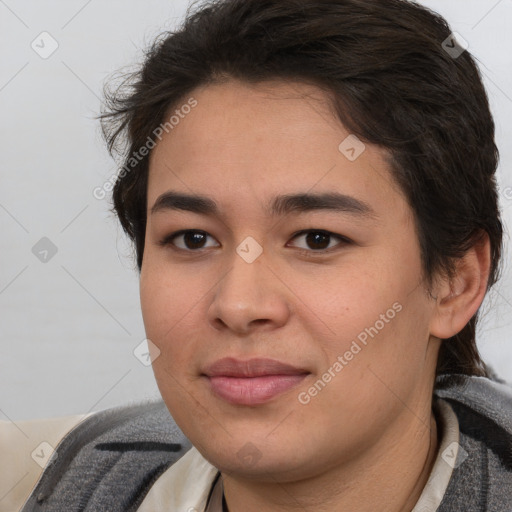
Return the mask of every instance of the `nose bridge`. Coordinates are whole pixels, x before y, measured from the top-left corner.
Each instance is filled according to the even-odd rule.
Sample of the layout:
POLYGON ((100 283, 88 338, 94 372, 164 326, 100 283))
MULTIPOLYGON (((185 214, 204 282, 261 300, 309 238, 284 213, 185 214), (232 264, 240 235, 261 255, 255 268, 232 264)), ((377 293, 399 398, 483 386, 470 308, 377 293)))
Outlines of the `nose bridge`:
POLYGON ((245 261, 237 254, 233 258, 231 268, 224 281, 220 283, 221 291, 232 300, 237 300, 242 303, 251 301, 257 298, 258 292, 262 284, 263 265, 261 261, 249 263, 245 261))
POLYGON ((266 280, 262 279, 265 273, 264 264, 266 259, 262 249, 257 253, 257 249, 251 240, 244 240, 236 249, 230 261, 230 269, 224 279, 219 283, 219 287, 216 296, 224 301, 225 307, 234 307, 238 309, 247 309, 258 303, 261 303, 264 293, 264 289, 266 280))
POLYGON ((262 247, 255 240, 248 237, 237 248, 229 262, 229 270, 217 285, 209 310, 209 320, 218 327, 221 324, 234 330, 243 331, 250 329, 252 325, 264 323, 273 323, 280 325, 285 322, 288 314, 288 306, 284 295, 275 277, 266 267, 268 263, 262 247))

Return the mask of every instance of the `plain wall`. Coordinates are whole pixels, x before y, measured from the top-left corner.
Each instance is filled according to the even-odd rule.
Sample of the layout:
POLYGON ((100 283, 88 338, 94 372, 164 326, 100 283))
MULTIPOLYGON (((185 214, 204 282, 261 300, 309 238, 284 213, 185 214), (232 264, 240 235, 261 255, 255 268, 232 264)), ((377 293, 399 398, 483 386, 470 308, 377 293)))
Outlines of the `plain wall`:
MULTIPOLYGON (((0 2, 0 88, 1 164, 0 217, 2 233, 0 240, 0 357, 0 419, 18 420, 89 412, 159 395, 151 369, 135 358, 133 351, 145 337, 138 296, 138 278, 130 246, 113 216, 109 200, 97 200, 92 193, 117 171, 103 145, 97 120, 104 81, 114 70, 140 62, 143 48, 160 32, 173 27, 185 13, 187 2, 154 0, 66 1, 12 1, 0 2), (39 54, 50 51, 55 39, 59 48, 46 59, 39 54), (40 260, 46 250, 47 262, 40 260)), ((507 1, 457 0, 430 0, 423 3, 444 15, 469 44, 469 49, 479 60, 497 124, 497 140, 502 154, 499 177, 504 218, 509 232, 512 220, 512 185, 512 145, 509 140, 512 126, 512 3, 507 1)), ((486 314, 480 327, 479 346, 483 355, 502 377, 512 381, 512 345, 509 334, 512 321, 512 276, 506 262, 511 258, 506 252, 503 278, 485 304, 486 314)))

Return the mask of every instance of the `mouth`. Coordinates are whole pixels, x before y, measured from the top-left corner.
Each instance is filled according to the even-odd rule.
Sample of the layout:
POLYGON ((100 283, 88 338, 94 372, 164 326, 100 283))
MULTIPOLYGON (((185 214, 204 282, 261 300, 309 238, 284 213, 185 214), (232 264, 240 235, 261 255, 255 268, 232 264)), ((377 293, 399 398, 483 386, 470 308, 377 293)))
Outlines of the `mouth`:
POLYGON ((271 359, 257 358, 243 361, 232 358, 225 358, 217 361, 205 369, 203 375, 207 380, 211 391, 220 398, 232 404, 245 405, 257 405, 262 404, 300 384, 310 372, 303 368, 299 368, 271 359))

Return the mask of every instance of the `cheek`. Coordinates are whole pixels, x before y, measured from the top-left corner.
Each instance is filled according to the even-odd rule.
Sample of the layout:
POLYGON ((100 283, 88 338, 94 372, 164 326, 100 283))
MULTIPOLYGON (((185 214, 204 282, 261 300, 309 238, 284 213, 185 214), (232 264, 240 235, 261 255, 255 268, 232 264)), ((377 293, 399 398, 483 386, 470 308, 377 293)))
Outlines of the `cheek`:
POLYGON ((177 421, 186 422, 190 405, 190 384, 194 370, 195 339, 201 339, 194 332, 197 327, 197 321, 194 321, 194 315, 200 306, 197 302, 197 296, 191 288, 184 286, 179 280, 179 276, 170 275, 169 269, 158 268, 158 265, 151 266, 151 258, 147 258, 143 265, 140 280, 140 296, 143 319, 147 338, 158 347, 159 353, 152 363, 153 372, 162 397, 177 421))
POLYGON ((368 257, 341 267, 338 272, 325 273, 325 279, 303 283, 303 288, 297 283, 298 294, 307 297, 307 303, 322 321, 316 324, 324 326, 323 347, 330 367, 341 355, 352 369, 346 373, 357 380, 363 377, 368 366, 382 369, 386 375, 391 375, 398 367, 420 368, 428 339, 428 306, 424 291, 420 284, 421 274, 419 255, 411 251, 403 256, 390 254, 375 253, 373 257, 369 251, 368 257))
POLYGON ((358 257, 344 259, 336 268, 326 266, 315 268, 315 273, 297 272, 286 277, 296 297, 295 304, 298 309, 298 315, 309 319, 322 330, 316 334, 324 333, 323 340, 331 340, 332 347, 341 350, 367 328, 371 327, 378 321, 378 327, 382 330, 381 315, 385 315, 384 321, 396 317, 396 306, 393 310, 394 304, 403 300, 405 290, 415 276, 401 273, 390 263, 385 263, 378 251, 368 251, 364 258, 358 257))
POLYGON ((140 276, 140 296, 142 313, 147 333, 151 333, 160 339, 175 326, 179 325, 188 314, 194 314, 194 306, 201 296, 197 286, 199 279, 188 273, 183 272, 178 266, 167 264, 164 258, 155 254, 150 248, 145 255, 140 276))
POLYGON ((169 381, 165 386, 184 385, 191 379, 195 379, 210 343, 207 319, 208 306, 212 291, 213 284, 218 281, 218 273, 211 272, 212 276, 197 268, 193 269, 168 264, 149 252, 143 264, 140 279, 140 296, 142 313, 146 335, 160 350, 160 356, 152 363, 157 380, 169 381), (173 377, 180 381, 173 384, 173 377))
POLYGON ((145 255, 140 280, 140 297, 142 314, 147 336, 161 348, 161 339, 167 325, 172 325, 172 318, 170 318, 176 310, 170 292, 165 285, 162 285, 161 280, 158 279, 158 272, 155 272, 145 255))

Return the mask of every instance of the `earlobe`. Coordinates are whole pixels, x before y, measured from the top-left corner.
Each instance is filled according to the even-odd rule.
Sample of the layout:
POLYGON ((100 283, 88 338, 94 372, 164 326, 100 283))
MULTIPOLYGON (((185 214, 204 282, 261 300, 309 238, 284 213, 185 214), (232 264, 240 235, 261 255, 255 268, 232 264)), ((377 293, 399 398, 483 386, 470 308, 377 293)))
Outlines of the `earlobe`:
POLYGON ((436 303, 433 309, 430 325, 430 334, 441 339, 448 339, 461 331, 477 311, 485 296, 490 269, 490 243, 487 233, 482 233, 482 235, 460 260, 456 261, 456 271, 452 277, 439 280, 433 295, 436 297, 436 303))

